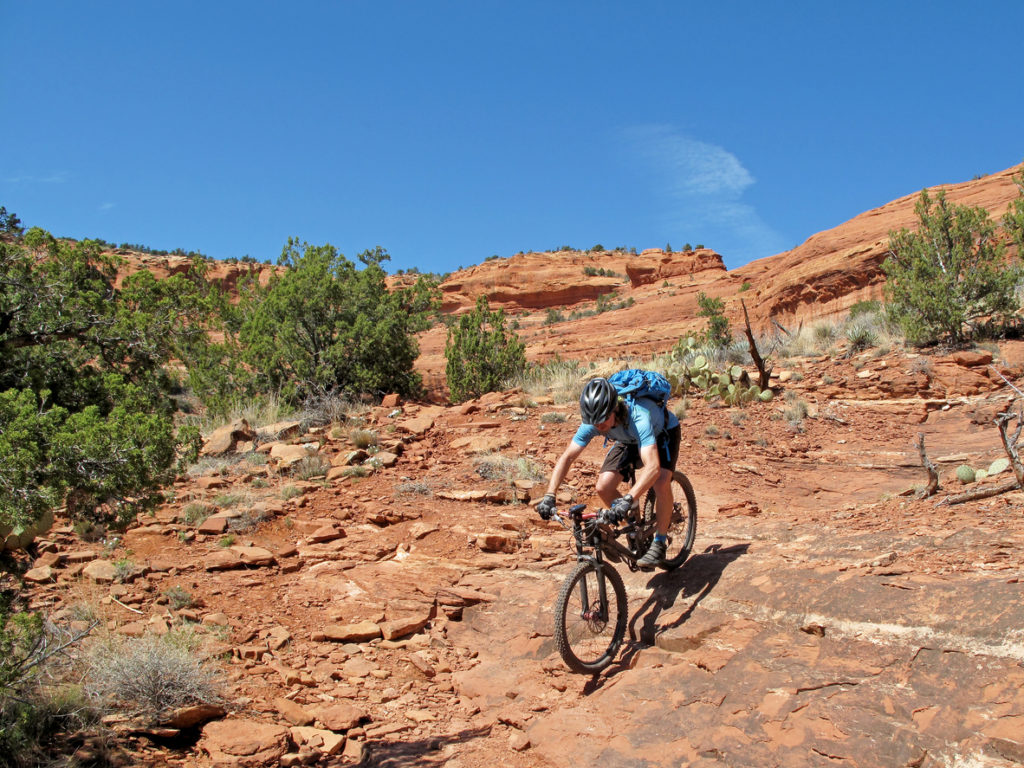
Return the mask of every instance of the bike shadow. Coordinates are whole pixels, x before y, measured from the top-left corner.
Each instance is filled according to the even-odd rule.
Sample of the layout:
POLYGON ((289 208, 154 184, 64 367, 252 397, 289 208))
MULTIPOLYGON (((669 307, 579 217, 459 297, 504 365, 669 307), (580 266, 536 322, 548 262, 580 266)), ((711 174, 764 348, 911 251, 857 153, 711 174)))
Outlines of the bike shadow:
POLYGON ((632 667, 634 658, 639 651, 655 644, 657 635, 667 630, 681 626, 690 618, 698 605, 714 589, 728 565, 747 553, 750 545, 746 543, 726 547, 716 544, 711 545, 703 553, 690 557, 681 568, 671 572, 660 572, 653 576, 647 584, 652 590, 651 594, 631 616, 627 625, 629 636, 624 648, 616 663, 587 683, 584 692, 590 693, 602 686, 604 682, 620 672, 632 667), (685 611, 669 624, 659 625, 659 619, 664 612, 673 607, 678 599, 694 598, 685 611))

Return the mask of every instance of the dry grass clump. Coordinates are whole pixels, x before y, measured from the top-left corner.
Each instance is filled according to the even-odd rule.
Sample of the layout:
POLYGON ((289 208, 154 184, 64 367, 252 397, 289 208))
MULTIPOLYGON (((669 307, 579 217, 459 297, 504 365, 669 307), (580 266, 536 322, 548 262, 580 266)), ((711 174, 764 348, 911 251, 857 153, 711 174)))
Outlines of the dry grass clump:
POLYGON ((318 453, 304 457, 293 465, 292 470, 292 474, 297 478, 304 480, 309 480, 318 477, 324 477, 331 466, 330 462, 318 453))
POLYGON ((210 505, 204 502, 190 502, 183 507, 180 518, 185 524, 194 525, 201 523, 214 512, 214 508, 210 505))
POLYGON ((349 431, 349 439, 357 448, 365 450, 378 444, 378 435, 375 431, 359 428, 349 431))
POLYGON ((85 690, 89 699, 101 708, 115 710, 156 723, 176 708, 201 704, 216 704, 222 701, 222 684, 217 673, 199 657, 195 637, 184 633, 172 633, 165 636, 147 635, 140 638, 128 638, 110 635, 94 643, 89 650, 86 663, 85 690))
POLYGON ((262 523, 273 517, 270 513, 264 510, 260 510, 248 509, 239 516, 228 520, 228 529, 236 533, 242 533, 250 531, 256 528, 262 523))
POLYGON ((500 454, 488 454, 474 459, 474 469, 478 475, 484 479, 511 483, 518 479, 530 480, 536 482, 546 478, 546 472, 543 467, 530 457, 509 458, 500 454))
POLYGON ((552 411, 543 413, 540 418, 540 423, 564 423, 567 419, 567 414, 552 411))

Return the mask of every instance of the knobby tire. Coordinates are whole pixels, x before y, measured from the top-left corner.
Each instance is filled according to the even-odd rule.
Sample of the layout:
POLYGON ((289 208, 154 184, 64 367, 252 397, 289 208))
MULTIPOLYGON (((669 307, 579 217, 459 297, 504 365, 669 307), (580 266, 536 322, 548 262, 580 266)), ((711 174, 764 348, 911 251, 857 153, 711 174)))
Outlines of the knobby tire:
POLYGON ((593 561, 579 563, 563 584, 555 605, 555 642, 562 659, 572 671, 583 674, 591 674, 599 672, 612 663, 624 638, 628 612, 628 606, 625 587, 621 576, 614 568, 606 564, 599 566, 593 561), (607 605, 601 611, 598 580, 603 573, 606 586, 607 605), (582 583, 587 587, 588 605, 582 605, 582 583), (596 615, 588 618, 583 615, 588 612, 596 615))

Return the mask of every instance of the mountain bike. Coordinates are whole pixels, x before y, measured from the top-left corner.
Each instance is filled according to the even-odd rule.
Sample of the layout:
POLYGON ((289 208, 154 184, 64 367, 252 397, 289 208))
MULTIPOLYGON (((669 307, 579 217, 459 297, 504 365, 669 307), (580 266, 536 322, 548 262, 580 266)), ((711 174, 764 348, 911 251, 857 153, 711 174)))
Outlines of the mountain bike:
MULTIPOLYGON (((585 513, 586 504, 573 505, 567 512, 568 520, 555 512, 552 517, 574 534, 577 553, 577 566, 563 583, 555 604, 555 643, 563 660, 573 672, 593 675, 611 664, 623 640, 628 616, 628 605, 623 578, 611 563, 624 562, 631 571, 638 571, 637 561, 646 551, 656 531, 655 495, 652 489, 647 494, 642 505, 636 505, 622 526, 618 526, 614 514, 605 509, 585 513)), ((696 529, 696 500, 690 480, 681 471, 675 471, 672 480, 674 502, 666 555, 659 567, 670 571, 682 565, 692 550, 696 529)))

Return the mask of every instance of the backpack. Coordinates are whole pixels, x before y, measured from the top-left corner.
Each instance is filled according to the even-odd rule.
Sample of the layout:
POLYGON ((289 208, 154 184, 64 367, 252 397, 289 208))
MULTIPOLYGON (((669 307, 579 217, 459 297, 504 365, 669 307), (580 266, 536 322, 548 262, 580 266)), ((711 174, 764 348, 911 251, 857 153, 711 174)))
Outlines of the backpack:
POLYGON ((633 399, 645 398, 655 401, 664 409, 671 394, 671 383, 659 372, 640 369, 627 369, 616 373, 608 377, 608 381, 612 384, 619 396, 626 400, 633 399))

